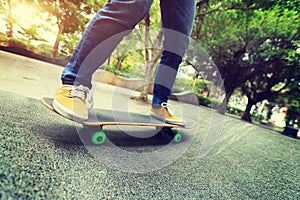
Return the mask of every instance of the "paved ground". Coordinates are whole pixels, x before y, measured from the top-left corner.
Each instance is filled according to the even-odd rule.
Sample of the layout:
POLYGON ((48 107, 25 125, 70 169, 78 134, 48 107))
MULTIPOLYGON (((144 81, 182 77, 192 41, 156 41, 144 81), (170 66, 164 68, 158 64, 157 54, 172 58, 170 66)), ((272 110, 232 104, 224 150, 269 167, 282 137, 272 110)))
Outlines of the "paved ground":
MULTIPOLYGON (((52 95, 59 83, 57 79, 62 69, 58 67, 30 59, 0 52, 0 107, 1 111, 0 140, 0 199, 162 199, 298 199, 300 195, 300 141, 283 136, 275 132, 242 122, 237 119, 220 116, 208 109, 185 105, 183 110, 199 122, 195 129, 182 131, 184 136, 182 143, 176 144, 163 137, 144 138, 147 134, 151 134, 154 130, 128 127, 107 127, 104 131, 108 134, 109 142, 101 146, 89 145, 90 134, 95 130, 87 130, 46 110, 37 99, 42 95, 52 95), (210 152, 207 156, 203 157, 205 152, 210 152)), ((106 85, 100 85, 96 91, 97 106, 106 108, 126 106, 126 110, 144 112, 148 109, 146 105, 137 105, 128 98, 133 92, 106 85)))

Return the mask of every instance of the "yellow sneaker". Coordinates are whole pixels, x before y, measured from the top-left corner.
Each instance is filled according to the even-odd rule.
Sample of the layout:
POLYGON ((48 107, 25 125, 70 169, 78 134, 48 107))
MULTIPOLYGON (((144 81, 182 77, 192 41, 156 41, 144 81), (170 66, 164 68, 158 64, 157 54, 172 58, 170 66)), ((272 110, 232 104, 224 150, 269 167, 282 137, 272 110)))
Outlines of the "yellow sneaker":
POLYGON ((88 97, 89 90, 88 88, 81 85, 79 86, 66 85, 62 85, 61 87, 57 89, 55 95, 53 103, 53 106, 56 111, 67 118, 68 118, 75 121, 83 121, 88 119, 88 111, 86 103, 87 95, 88 97))
POLYGON ((155 107, 151 106, 150 112, 150 116, 151 116, 159 120, 169 124, 181 125, 185 125, 186 123, 179 117, 178 117, 175 115, 173 110, 174 110, 171 106, 171 105, 165 102, 159 106, 155 107))

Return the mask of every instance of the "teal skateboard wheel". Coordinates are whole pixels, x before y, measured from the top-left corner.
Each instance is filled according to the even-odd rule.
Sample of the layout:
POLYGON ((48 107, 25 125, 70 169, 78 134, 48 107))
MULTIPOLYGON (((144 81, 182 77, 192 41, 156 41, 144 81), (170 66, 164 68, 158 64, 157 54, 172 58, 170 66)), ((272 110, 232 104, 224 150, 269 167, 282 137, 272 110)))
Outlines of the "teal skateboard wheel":
POLYGON ((93 144, 98 145, 99 145, 103 144, 106 140, 106 134, 103 132, 97 132, 92 136, 92 140, 93 144))
POLYGON ((174 137, 174 142, 179 143, 181 141, 182 137, 183 136, 179 133, 177 133, 174 137))

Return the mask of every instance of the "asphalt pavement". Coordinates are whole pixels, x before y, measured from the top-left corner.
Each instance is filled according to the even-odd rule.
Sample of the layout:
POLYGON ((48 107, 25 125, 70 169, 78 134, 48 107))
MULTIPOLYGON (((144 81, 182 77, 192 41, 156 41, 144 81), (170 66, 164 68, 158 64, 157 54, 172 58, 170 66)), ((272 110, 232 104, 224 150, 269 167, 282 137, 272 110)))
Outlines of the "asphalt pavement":
MULTIPOLYGON (((218 115, 213 110, 174 102, 175 108, 185 116, 191 117, 197 122, 195 128, 188 130, 176 130, 184 135, 181 143, 176 143, 167 137, 155 135, 155 130, 150 128, 112 126, 103 128, 108 137, 106 144, 98 146, 90 143, 91 134, 99 130, 85 128, 53 113, 46 109, 38 100, 43 95, 49 96, 53 95, 55 88, 60 84, 59 77, 62 68, 57 66, 4 52, 0 52, 0 107, 1 111, 0 140, 0 199, 299 199, 300 193, 300 141, 231 117, 218 115)), ((99 84, 96 90, 96 107, 107 109, 124 109, 129 112, 136 112, 145 113, 148 109, 147 105, 138 104, 129 98, 136 92, 103 84, 99 84)))

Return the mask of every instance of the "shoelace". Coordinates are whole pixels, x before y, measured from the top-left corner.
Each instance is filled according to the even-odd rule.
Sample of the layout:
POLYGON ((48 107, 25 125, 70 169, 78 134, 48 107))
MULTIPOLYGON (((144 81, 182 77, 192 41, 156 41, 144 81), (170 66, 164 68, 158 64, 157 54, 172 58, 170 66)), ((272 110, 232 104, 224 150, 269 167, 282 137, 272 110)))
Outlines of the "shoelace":
POLYGON ((70 95, 73 97, 77 97, 85 101, 88 93, 89 93, 89 89, 88 88, 81 85, 77 87, 61 88, 67 90, 71 91, 70 92, 70 95))
POLYGON ((174 111, 173 107, 169 104, 165 102, 161 103, 161 105, 162 107, 167 109, 167 110, 171 116, 174 115, 174 111))

